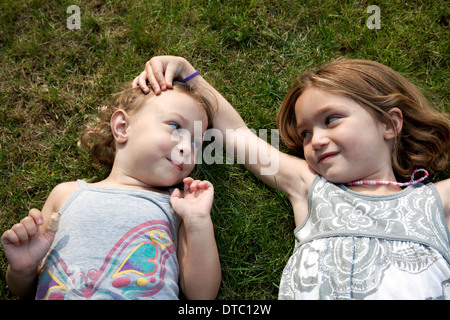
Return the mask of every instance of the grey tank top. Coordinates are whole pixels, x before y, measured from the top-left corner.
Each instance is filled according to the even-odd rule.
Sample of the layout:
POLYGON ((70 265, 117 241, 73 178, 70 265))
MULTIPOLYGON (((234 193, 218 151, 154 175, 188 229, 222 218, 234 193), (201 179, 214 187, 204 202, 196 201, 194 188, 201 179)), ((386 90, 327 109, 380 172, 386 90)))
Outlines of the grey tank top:
POLYGON ((59 228, 51 249, 43 262, 39 278, 36 299, 99 299, 103 300, 114 299, 178 299, 178 279, 179 271, 176 253, 177 243, 177 235, 180 219, 173 210, 169 202, 169 196, 155 192, 123 188, 110 188, 93 186, 79 180, 80 187, 72 194, 60 210, 61 216, 59 228))
POLYGON ((308 192, 308 215, 304 223, 294 230, 296 246, 283 272, 280 286, 279 299, 450 299, 450 237, 438 192, 433 184, 411 186, 395 194, 380 196, 372 196, 354 192, 342 185, 336 185, 329 182, 321 176, 317 176, 308 192))

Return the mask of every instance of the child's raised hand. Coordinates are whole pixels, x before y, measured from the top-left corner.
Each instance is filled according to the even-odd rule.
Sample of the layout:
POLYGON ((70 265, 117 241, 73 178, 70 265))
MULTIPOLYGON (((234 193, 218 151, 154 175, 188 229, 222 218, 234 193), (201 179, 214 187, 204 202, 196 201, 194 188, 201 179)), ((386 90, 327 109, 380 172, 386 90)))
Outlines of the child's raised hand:
POLYGON ((150 90, 146 82, 148 82, 153 90, 157 95, 168 88, 172 88, 173 79, 184 79, 195 71, 191 64, 182 57, 170 56, 158 56, 150 59, 146 64, 143 72, 133 80, 132 86, 137 87, 139 86, 144 93, 148 93, 150 90))
POLYGON ((188 177, 183 180, 184 184, 184 190, 183 197, 181 197, 181 193, 179 189, 175 189, 171 196, 170 201, 174 210, 183 220, 187 227, 192 223, 200 222, 204 218, 210 219, 210 211, 212 206, 214 194, 214 186, 208 181, 195 180, 189 177, 188 177))
POLYGON ((39 228, 44 223, 42 215, 40 211, 36 209, 31 209, 29 215, 16 224, 10 229, 4 232, 1 238, 1 242, 7 259, 12 269, 18 271, 28 270, 36 267, 47 253, 52 243, 58 227, 59 219, 59 214, 55 213, 52 216, 45 232, 42 234, 39 228))

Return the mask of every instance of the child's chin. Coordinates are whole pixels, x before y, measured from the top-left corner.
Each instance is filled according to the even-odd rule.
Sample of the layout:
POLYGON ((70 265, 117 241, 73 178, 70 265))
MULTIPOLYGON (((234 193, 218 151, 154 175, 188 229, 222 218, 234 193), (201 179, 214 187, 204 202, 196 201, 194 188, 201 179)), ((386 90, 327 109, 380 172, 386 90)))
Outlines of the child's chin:
POLYGON ((176 187, 180 188, 181 185, 181 190, 184 185, 183 180, 185 178, 189 176, 187 175, 188 176, 179 177, 179 178, 168 181, 166 186, 164 187, 176 187))
POLYGON ((345 178, 333 175, 327 174, 323 174, 325 175, 322 175, 326 180, 332 183, 337 184, 345 184, 349 182, 345 180, 345 178))

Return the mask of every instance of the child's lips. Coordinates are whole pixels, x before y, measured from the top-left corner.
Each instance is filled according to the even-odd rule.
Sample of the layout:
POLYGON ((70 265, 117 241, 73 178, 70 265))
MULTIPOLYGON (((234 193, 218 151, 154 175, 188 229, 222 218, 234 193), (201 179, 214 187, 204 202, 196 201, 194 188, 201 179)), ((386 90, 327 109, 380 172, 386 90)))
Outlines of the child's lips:
POLYGON ((318 157, 318 162, 319 164, 323 164, 327 162, 331 159, 335 157, 335 156, 339 154, 339 152, 328 152, 323 154, 318 157))
POLYGON ((183 163, 178 163, 178 164, 171 160, 172 159, 167 159, 177 170, 181 171, 183 168, 183 163))

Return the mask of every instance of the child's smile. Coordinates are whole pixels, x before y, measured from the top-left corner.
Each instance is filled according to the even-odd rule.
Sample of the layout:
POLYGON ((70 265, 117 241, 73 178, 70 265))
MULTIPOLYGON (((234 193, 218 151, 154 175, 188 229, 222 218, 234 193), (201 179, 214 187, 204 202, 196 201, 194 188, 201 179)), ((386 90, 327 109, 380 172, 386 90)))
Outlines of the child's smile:
POLYGON ((391 150, 389 141, 385 138, 386 126, 380 123, 367 111, 352 99, 343 96, 326 93, 311 86, 297 100, 295 107, 297 126, 299 134, 303 140, 305 159, 314 170, 330 181, 337 183, 344 183, 356 180, 365 179, 372 176, 377 178, 392 179, 391 150))
POLYGON ((331 161, 340 153, 337 151, 335 152, 327 152, 319 156, 318 157, 318 163, 321 164, 325 164, 331 161))
POLYGON ((153 97, 136 113, 130 116, 127 131, 127 142, 121 146, 126 152, 117 154, 118 163, 125 159, 128 175, 146 185, 158 187, 174 185, 181 182, 183 178, 187 177, 195 166, 195 150, 193 140, 196 135, 202 137, 207 127, 207 115, 198 102, 186 94, 175 90, 170 90, 158 96, 153 97), (195 133, 196 130, 201 132, 195 133))

